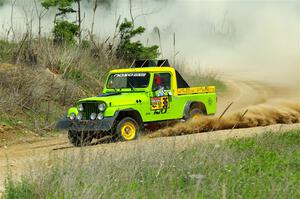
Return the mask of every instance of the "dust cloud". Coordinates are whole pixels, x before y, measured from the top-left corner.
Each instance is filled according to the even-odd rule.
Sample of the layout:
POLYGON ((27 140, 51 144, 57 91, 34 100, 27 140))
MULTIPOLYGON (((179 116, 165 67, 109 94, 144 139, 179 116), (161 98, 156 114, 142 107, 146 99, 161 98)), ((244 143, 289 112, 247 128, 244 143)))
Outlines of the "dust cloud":
MULTIPOLYGON (((244 108, 227 114, 219 120, 215 117, 204 117, 198 121, 189 121, 190 124, 178 124, 174 127, 161 130, 150 136, 161 135, 165 136, 207 131, 214 129, 242 128, 246 127, 261 126, 278 123, 290 123, 299 122, 300 104, 300 2, 291 0, 281 1, 266 0, 262 1, 234 1, 230 0, 216 1, 188 0, 132 0, 132 16, 135 20, 135 26, 143 25, 146 29, 146 33, 142 36, 136 38, 149 45, 156 44, 160 46, 161 58, 168 58, 174 63, 174 51, 176 63, 184 62, 187 67, 193 70, 212 70, 226 78, 247 81, 260 81, 276 87, 280 87, 282 91, 290 90, 293 95, 286 95, 282 92, 277 93, 277 98, 287 100, 294 99, 290 102, 266 102, 247 107, 248 111, 245 116, 241 118, 244 108), (175 47, 174 44, 174 32, 175 34, 175 47)), ((115 32, 115 26, 119 17, 131 19, 128 0, 113 0, 108 6, 101 5, 96 13, 95 22, 95 35, 100 41, 109 38, 111 43, 115 32)), ((14 27, 22 33, 31 17, 33 30, 36 30, 38 22, 35 13, 33 4, 31 0, 22 1, 18 0, 14 12, 14 27)), ((87 35, 91 25, 93 4, 83 1, 82 13, 84 17, 82 26, 84 35, 87 35)), ((0 7, 0 21, 2 38, 10 23, 10 3, 0 7)), ((42 30, 44 35, 51 35, 51 28, 48 24, 52 24, 55 12, 51 9, 42 20, 42 30)))
MULTIPOLYGON (((176 40, 175 50, 176 56, 175 60, 185 62, 188 67, 197 70, 213 70, 221 74, 240 74, 249 79, 262 80, 273 83, 291 85, 300 90, 300 13, 300 2, 291 0, 279 1, 236 1, 228 0, 214 1, 192 0, 132 0, 132 14, 136 26, 141 25, 146 28, 146 33, 141 37, 136 38, 147 44, 155 44, 160 45, 161 57, 168 58, 173 61, 174 54, 173 37, 174 32, 176 40), (160 34, 161 42, 159 41, 158 30, 160 34)), ((95 17, 95 35, 100 40, 112 39, 115 32, 115 26, 119 17, 131 19, 129 8, 129 0, 111 0, 104 4, 100 4, 95 17)), ((17 0, 13 15, 13 21, 16 32, 24 33, 27 26, 32 24, 33 33, 37 32, 38 21, 34 4, 34 0, 17 0)), ((91 26, 93 5, 93 0, 88 1, 82 1, 83 29, 83 35, 87 36, 91 26)), ((7 3, 0 7, 0 24, 2 37, 6 35, 10 25, 11 10, 10 1, 6 1, 7 3)), ((42 20, 42 27, 43 35, 51 35, 52 26, 48 25, 53 23, 55 10, 51 9, 42 20)), ((73 15, 70 19, 77 19, 73 15)), ((43 10, 39 5, 38 10, 43 10)))
POLYGON ((199 118, 190 120, 184 123, 179 123, 171 127, 164 128, 153 133, 148 135, 148 137, 152 138, 156 137, 173 136, 191 134, 202 132, 208 132, 216 130, 232 129, 237 128, 245 128, 261 126, 265 126, 275 124, 285 124, 300 123, 300 104, 288 101, 273 101, 267 103, 250 106, 240 111, 233 112, 229 113, 225 113, 223 117, 209 116, 203 116, 199 118))

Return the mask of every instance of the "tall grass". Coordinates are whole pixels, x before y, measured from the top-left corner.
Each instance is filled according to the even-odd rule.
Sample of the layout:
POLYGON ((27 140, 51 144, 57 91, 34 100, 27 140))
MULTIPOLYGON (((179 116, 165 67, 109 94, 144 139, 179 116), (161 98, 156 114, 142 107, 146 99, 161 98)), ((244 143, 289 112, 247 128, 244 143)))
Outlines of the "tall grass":
POLYGON ((181 74, 188 83, 189 85, 194 87, 203 86, 216 86, 216 89, 219 94, 219 92, 223 92, 226 90, 226 86, 224 82, 221 79, 221 78, 220 74, 215 71, 209 70, 204 70, 194 65, 193 67, 190 66, 182 60, 175 63, 177 63, 175 67, 181 74))
POLYGON ((50 39, 44 38, 40 40, 30 39, 24 36, 24 40, 12 42, 13 41, 0 40, 0 124, 8 120, 15 124, 19 120, 23 127, 40 134, 44 134, 53 130, 56 121, 64 115, 68 107, 73 106, 74 102, 81 98, 89 96, 95 96, 101 92, 106 75, 113 66, 126 65, 123 61, 118 59, 113 55, 109 53, 106 46, 101 43, 89 43, 81 46, 71 45, 54 45, 50 39))
POLYGON ((300 198, 300 192, 300 130, 282 134, 278 133, 267 133, 262 136, 252 138, 232 139, 217 144, 201 144, 184 148, 174 144, 168 145, 164 142, 153 140, 149 142, 121 143, 110 147, 115 149, 107 151, 108 147, 98 148, 89 147, 79 150, 67 152, 63 155, 53 154, 44 166, 40 165, 39 169, 30 172, 19 181, 8 178, 4 198, 300 198))
MULTIPOLYGON (((104 42, 94 43, 86 41, 80 46, 74 45, 55 45, 49 38, 34 39, 25 35, 22 39, 13 42, 0 39, 0 124, 8 121, 13 124, 19 122, 21 127, 42 135, 53 130, 56 121, 64 115, 68 107, 73 106, 74 102, 81 98, 98 95, 101 91, 107 74, 112 68, 127 66, 123 60, 116 58, 113 51, 108 44, 104 42)), ((182 69, 183 75, 192 86, 216 85, 219 92, 224 90, 225 86, 215 73, 197 73, 193 75, 185 69, 184 63, 179 63, 177 67, 182 69)))

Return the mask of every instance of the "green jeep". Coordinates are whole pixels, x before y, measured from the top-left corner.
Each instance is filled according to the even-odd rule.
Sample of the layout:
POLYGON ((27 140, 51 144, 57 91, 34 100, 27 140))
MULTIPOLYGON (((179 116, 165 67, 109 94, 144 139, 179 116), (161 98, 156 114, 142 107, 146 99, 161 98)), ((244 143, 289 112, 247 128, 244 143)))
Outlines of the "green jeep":
POLYGON ((136 61, 131 68, 112 70, 108 76, 102 94, 97 96, 80 100, 76 104, 76 106, 69 109, 65 118, 58 122, 57 128, 68 129, 68 136, 71 143, 76 146, 82 146, 90 144, 93 138, 100 138, 109 134, 118 140, 125 141, 133 140, 139 137, 142 129, 147 125, 153 123, 175 120, 186 120, 201 114, 210 115, 216 113, 216 94, 214 86, 194 87, 190 87, 178 72, 174 68, 170 67, 167 60, 143 60, 141 61, 136 61))

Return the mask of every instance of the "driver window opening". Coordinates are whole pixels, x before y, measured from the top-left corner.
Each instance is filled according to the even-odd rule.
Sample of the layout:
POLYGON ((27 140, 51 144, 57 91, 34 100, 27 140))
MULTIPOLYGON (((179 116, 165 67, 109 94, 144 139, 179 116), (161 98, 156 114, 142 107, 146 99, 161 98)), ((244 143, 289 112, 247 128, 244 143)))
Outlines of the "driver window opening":
POLYGON ((155 74, 154 76, 152 90, 160 90, 158 89, 170 90, 171 88, 171 83, 170 78, 171 80, 171 75, 168 73, 158 73, 160 74, 155 74))

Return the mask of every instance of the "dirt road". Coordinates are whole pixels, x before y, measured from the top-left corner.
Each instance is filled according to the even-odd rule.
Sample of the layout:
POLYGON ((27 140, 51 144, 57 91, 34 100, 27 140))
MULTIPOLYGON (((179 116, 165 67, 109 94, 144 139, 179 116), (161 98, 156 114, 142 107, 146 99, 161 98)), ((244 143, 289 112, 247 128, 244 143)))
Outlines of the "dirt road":
MULTIPOLYGON (((27 142, 0 148, 0 193, 4 189, 3 184, 9 170, 15 178, 19 176, 27 169, 33 165, 38 165, 47 166, 47 160, 50 154, 58 154, 66 152, 77 152, 80 150, 91 152, 105 150, 112 154, 125 149, 130 150, 138 145, 140 147, 151 147, 155 146, 159 143, 163 143, 164 146, 174 147, 174 142, 177 147, 185 147, 202 142, 221 140, 228 138, 237 137, 252 136, 263 133, 269 130, 278 131, 287 131, 293 129, 300 129, 300 123, 295 124, 278 124, 265 127, 259 127, 243 129, 225 130, 216 131, 212 132, 172 137, 160 137, 152 139, 144 137, 137 141, 122 143, 100 144, 81 149, 72 147, 68 141, 66 135, 62 135, 52 138, 48 138, 38 141, 27 142)), ((262 103, 268 103, 270 99, 282 99, 282 95, 288 96, 288 99, 299 105, 299 96, 289 89, 270 85, 255 81, 240 81, 232 77, 225 77, 228 87, 227 91, 218 95, 218 115, 232 102, 234 103, 228 112, 239 110, 249 106, 255 106, 262 103)))

